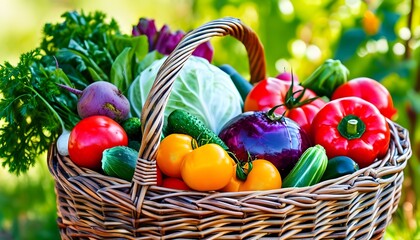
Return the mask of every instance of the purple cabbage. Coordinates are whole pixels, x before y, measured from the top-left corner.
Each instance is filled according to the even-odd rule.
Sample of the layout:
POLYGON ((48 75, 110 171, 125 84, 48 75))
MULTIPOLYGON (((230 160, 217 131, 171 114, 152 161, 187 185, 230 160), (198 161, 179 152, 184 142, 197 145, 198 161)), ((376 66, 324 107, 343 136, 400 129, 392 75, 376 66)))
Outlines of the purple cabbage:
MULTIPOLYGON (((184 37, 185 33, 180 30, 173 32, 172 33, 168 25, 164 24, 158 32, 157 30, 154 19, 140 18, 139 23, 133 27, 132 31, 132 35, 135 36, 145 35, 148 37, 149 47, 149 52, 155 50, 164 55, 168 55, 172 52, 183 37, 184 37)), ((204 58, 211 62, 213 57, 213 48, 209 41, 201 44, 197 47, 192 55, 204 58)))

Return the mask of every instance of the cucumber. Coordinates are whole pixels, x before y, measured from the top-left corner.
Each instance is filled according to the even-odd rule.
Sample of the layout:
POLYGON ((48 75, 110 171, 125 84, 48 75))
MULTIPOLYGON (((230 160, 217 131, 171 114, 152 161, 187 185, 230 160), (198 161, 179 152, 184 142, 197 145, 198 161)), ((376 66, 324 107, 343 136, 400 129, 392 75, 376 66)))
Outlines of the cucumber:
POLYGON ((233 67, 227 64, 222 65, 218 67, 229 75, 232 81, 240 94, 240 95, 244 102, 246 98, 249 93, 253 87, 253 85, 239 74, 233 67))
POLYGON ((128 138, 131 140, 141 141, 142 136, 141 127, 141 122, 140 118, 136 117, 131 117, 123 121, 121 125, 127 134, 128 138))
POLYGON ((196 140, 199 146, 208 143, 214 143, 222 147, 223 149, 228 150, 228 148, 224 142, 210 129, 200 120, 198 118, 186 111, 181 109, 176 109, 168 115, 166 130, 166 135, 174 133, 178 133, 185 134, 190 136, 196 140))
POLYGON ((131 181, 133 177, 135 169, 138 156, 138 152, 130 147, 122 146, 117 146, 104 150, 102 156, 102 168, 107 175, 127 180, 127 181, 131 181))
POLYGON ((128 144, 128 148, 129 147, 137 151, 138 152, 140 148, 141 145, 139 141, 133 140, 129 140, 128 144))
POLYGON ((349 157, 345 156, 338 156, 330 159, 329 159, 326 170, 321 179, 321 181, 323 181, 340 177, 349 174, 351 174, 359 170, 359 166, 358 165, 354 160, 349 157))
POLYGON ((286 177, 283 182, 282 187, 302 187, 311 186, 319 182, 325 171, 328 163, 328 158, 325 150, 323 146, 319 145, 317 145, 308 148, 300 157, 297 163, 291 171, 286 177))

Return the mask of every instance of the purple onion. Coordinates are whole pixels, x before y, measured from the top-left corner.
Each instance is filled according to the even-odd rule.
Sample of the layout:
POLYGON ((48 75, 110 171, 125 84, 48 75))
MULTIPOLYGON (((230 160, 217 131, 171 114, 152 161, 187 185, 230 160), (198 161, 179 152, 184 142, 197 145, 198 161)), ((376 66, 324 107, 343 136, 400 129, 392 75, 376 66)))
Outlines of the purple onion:
POLYGON ((283 179, 291 171, 304 151, 311 146, 309 136, 300 128, 296 122, 286 117, 280 116, 276 116, 269 112, 261 112, 263 111, 254 112, 250 111, 241 114, 226 123, 219 134, 219 136, 240 161, 247 161, 250 155, 251 160, 258 159, 264 159, 273 163, 277 167, 283 179))

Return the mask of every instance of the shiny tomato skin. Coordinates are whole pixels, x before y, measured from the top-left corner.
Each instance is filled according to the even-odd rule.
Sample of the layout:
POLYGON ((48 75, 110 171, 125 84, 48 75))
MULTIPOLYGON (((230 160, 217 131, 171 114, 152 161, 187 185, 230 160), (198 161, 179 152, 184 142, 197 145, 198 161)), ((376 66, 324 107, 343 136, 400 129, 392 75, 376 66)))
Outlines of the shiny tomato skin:
POLYGON ((116 146, 128 146, 128 138, 126 133, 122 127, 117 122, 110 118, 105 116, 91 116, 81 120, 81 121, 77 123, 70 133, 68 146, 70 159, 79 167, 85 167, 94 170, 100 170, 101 166, 102 152, 106 149, 116 146))
POLYGON ((236 177, 236 172, 237 166, 235 163, 232 167, 233 169, 233 173, 232 177, 226 186, 221 189, 220 191, 223 192, 235 192, 239 191, 239 186, 244 182, 240 180, 236 177))
MULTIPOLYGON (((221 191, 229 192, 244 191, 260 191, 267 190, 280 189, 282 185, 282 179, 280 174, 276 167, 269 161, 262 159, 257 159, 251 162, 253 166, 251 171, 249 172, 245 181, 240 181, 237 177, 235 173, 228 185, 224 187, 221 191)), ((246 173, 248 169, 248 162, 244 167, 246 173)), ((236 173, 237 164, 234 167, 236 173)))
MULTIPOLYGON (((245 172, 248 174, 245 181, 239 180, 235 173, 233 176, 228 185, 227 185, 220 191, 225 192, 252 191, 262 191, 267 190, 280 189, 282 184, 281 176, 279 172, 276 167, 271 162, 264 159, 255 159, 252 163, 252 168, 251 172, 248 172, 248 162, 244 167, 245 172)), ((236 174, 237 166, 236 163, 233 167, 236 174)))
POLYGON ((191 190, 188 186, 184 181, 178 178, 171 177, 167 177, 163 179, 162 186, 168 188, 182 190, 191 190))
POLYGON ((262 159, 258 159, 253 161, 253 167, 251 171, 248 175, 246 181, 241 184, 238 191, 256 191, 265 190, 280 189, 282 185, 282 179, 280 174, 276 167, 269 161, 262 159))
POLYGON ((193 150, 192 145, 193 138, 190 135, 174 133, 167 136, 162 140, 158 148, 156 157, 156 161, 159 168, 165 176, 177 178, 181 178, 181 164, 185 155, 189 153, 193 150))
POLYGON ((163 178, 161 170, 160 170, 158 166, 156 169, 156 174, 157 180, 156 185, 158 186, 162 186, 163 184, 163 178))
POLYGON ((370 78, 364 77, 361 77, 352 79, 338 87, 334 92, 331 98, 331 100, 352 96, 361 98, 375 105, 384 116, 392 120, 397 111, 394 107, 393 101, 391 96, 388 90, 382 84, 375 80, 370 78))
POLYGON ((228 184, 234 173, 232 166, 233 162, 232 159, 224 149, 216 144, 211 143, 200 146, 184 156, 181 167, 181 173, 182 179, 191 189, 199 191, 211 191, 220 190, 228 184))
MULTIPOLYGON (((283 106, 278 107, 275 112, 280 115, 286 111, 285 116, 295 121, 305 132, 310 133, 310 125, 314 117, 321 107, 325 105, 325 101, 321 98, 317 98, 311 102, 302 105, 286 104, 288 90, 291 88, 291 81, 288 82, 274 78, 267 78, 257 83, 250 92, 245 100, 244 107, 244 111, 267 111, 275 106, 283 104, 283 106)), ((313 98, 318 96, 312 91, 307 88, 300 102, 313 98)), ((293 84, 293 92, 298 92, 293 95, 296 99, 303 89, 301 85, 293 84)))

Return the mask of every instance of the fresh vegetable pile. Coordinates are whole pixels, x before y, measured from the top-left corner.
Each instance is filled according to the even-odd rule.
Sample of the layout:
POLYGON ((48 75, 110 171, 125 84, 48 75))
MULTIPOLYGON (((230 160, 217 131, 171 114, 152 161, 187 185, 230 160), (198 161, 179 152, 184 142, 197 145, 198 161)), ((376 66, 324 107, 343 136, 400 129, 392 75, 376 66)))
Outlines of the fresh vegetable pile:
MULTIPOLYGON (((268 77, 252 85, 229 65, 216 66, 212 64, 213 49, 208 41, 199 46, 176 78, 164 115, 164 128, 156 156, 158 185, 169 188, 200 191, 253 191, 308 186, 356 172, 386 155, 390 141, 390 131, 386 118, 392 119, 396 113, 389 92, 376 80, 364 77, 348 79, 349 71, 340 61, 329 59, 301 82, 297 75, 287 72, 280 73, 274 78, 268 77)), ((27 170, 34 162, 36 156, 45 151, 55 142, 59 153, 68 157, 79 167, 92 169, 102 174, 131 181, 136 166, 142 135, 140 118, 143 106, 162 63, 173 50, 185 33, 178 31, 172 33, 166 24, 158 31, 152 19, 140 18, 131 35, 123 34, 114 20, 108 21, 103 13, 66 12, 62 23, 45 25, 43 43, 36 49, 23 55, 16 67, 7 62, 0 68, 0 86, 3 94, 0 103, 0 117, 4 122, 0 129, 0 158, 4 160, 3 165, 18 174, 27 170)))

